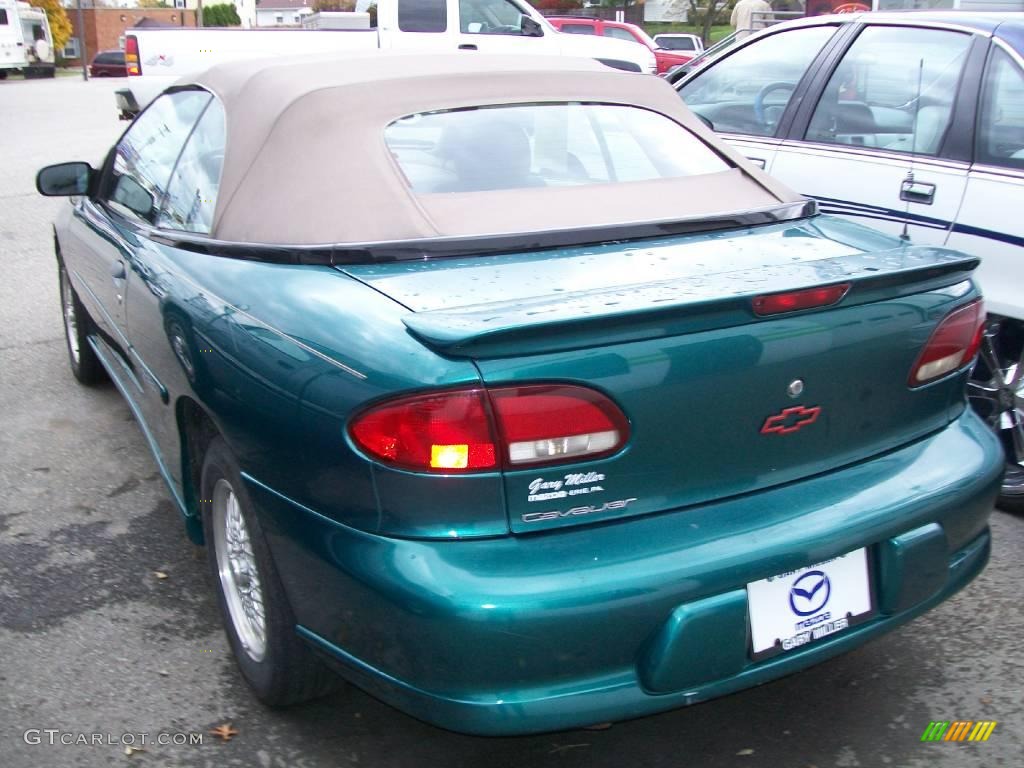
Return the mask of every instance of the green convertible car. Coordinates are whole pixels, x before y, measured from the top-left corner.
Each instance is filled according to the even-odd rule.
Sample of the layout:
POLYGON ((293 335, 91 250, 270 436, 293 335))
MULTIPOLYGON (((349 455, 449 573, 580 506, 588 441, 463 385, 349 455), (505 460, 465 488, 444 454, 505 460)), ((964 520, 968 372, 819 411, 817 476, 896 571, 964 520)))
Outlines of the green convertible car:
POLYGON ((847 651, 939 604, 979 574, 990 554, 988 519, 1003 471, 1002 447, 966 404, 965 389, 985 317, 970 255, 908 243, 826 216, 715 138, 662 80, 579 60, 474 55, 437 53, 225 64, 163 93, 134 121, 97 170, 82 162, 48 166, 36 178, 41 194, 70 196, 53 229, 71 369, 83 384, 109 377, 130 403, 192 538, 205 544, 227 632, 242 674, 263 702, 285 705, 330 690, 343 677, 416 717, 465 733, 510 734, 570 728, 657 712, 756 685, 847 651))

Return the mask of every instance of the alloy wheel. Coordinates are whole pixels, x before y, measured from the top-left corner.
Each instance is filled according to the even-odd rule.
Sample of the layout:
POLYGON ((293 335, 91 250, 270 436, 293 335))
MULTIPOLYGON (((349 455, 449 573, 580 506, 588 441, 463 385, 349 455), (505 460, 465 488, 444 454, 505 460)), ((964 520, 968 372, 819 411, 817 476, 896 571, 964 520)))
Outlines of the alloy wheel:
POLYGON ((1003 441, 1007 459, 1007 470, 1003 485, 1003 493, 1009 495, 1024 494, 1024 344, 1016 343, 1001 331, 1000 323, 996 320, 987 326, 981 343, 979 363, 967 388, 971 403, 979 414, 1003 441))
POLYGON ((236 492, 226 479, 220 478, 214 488, 212 502, 214 543, 218 573, 233 628, 247 655, 255 662, 261 662, 266 653, 266 616, 262 587, 249 531, 236 492))

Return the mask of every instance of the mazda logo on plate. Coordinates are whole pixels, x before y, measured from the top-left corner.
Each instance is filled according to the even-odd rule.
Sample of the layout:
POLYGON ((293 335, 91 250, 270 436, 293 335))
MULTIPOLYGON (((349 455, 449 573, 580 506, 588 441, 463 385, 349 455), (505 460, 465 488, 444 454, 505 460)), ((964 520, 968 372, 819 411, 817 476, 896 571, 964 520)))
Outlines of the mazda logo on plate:
POLYGON ((792 611, 797 615, 802 617, 817 613, 822 610, 829 600, 831 588, 828 576, 820 570, 813 570, 803 574, 794 582, 790 590, 789 600, 792 611))

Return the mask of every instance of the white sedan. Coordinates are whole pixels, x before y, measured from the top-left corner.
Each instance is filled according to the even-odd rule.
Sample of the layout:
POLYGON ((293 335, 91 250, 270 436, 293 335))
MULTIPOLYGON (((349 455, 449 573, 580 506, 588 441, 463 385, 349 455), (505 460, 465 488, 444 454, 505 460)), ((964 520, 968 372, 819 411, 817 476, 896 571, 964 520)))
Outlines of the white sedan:
POLYGON ((976 14, 962 11, 906 14, 850 14, 803 19, 774 26, 734 46, 680 80, 676 86, 688 106, 743 153, 792 188, 818 200, 823 211, 856 220, 920 244, 943 245, 983 257, 978 272, 990 318, 972 387, 972 403, 1003 440, 1008 456, 1001 506, 1024 512, 1024 232, 1024 13, 976 14))

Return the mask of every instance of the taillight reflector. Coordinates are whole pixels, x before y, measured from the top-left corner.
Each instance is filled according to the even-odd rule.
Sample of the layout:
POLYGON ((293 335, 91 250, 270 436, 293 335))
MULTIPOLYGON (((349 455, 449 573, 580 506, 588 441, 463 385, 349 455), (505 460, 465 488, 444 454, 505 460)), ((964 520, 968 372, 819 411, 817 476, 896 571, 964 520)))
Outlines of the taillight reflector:
POLYGON ((374 406, 355 417, 350 425, 350 434, 359 447, 377 461, 398 468, 430 472, 469 472, 569 462, 582 457, 592 458, 618 452, 628 439, 629 425, 621 410, 607 397, 595 391, 573 385, 542 384, 510 387, 462 389, 400 398, 374 406))
POLYGON ((835 285, 766 295, 754 298, 752 303, 755 314, 765 316, 828 306, 838 303, 846 294, 850 287, 849 283, 835 285))
POLYGON ((985 314, 983 302, 979 299, 949 313, 935 329, 911 370, 908 383, 912 387, 916 387, 939 378, 970 363, 976 355, 981 342, 984 329, 985 314))
POLYGON ((138 43, 136 36, 132 35, 126 36, 125 51, 125 62, 128 76, 139 76, 142 74, 138 43))

